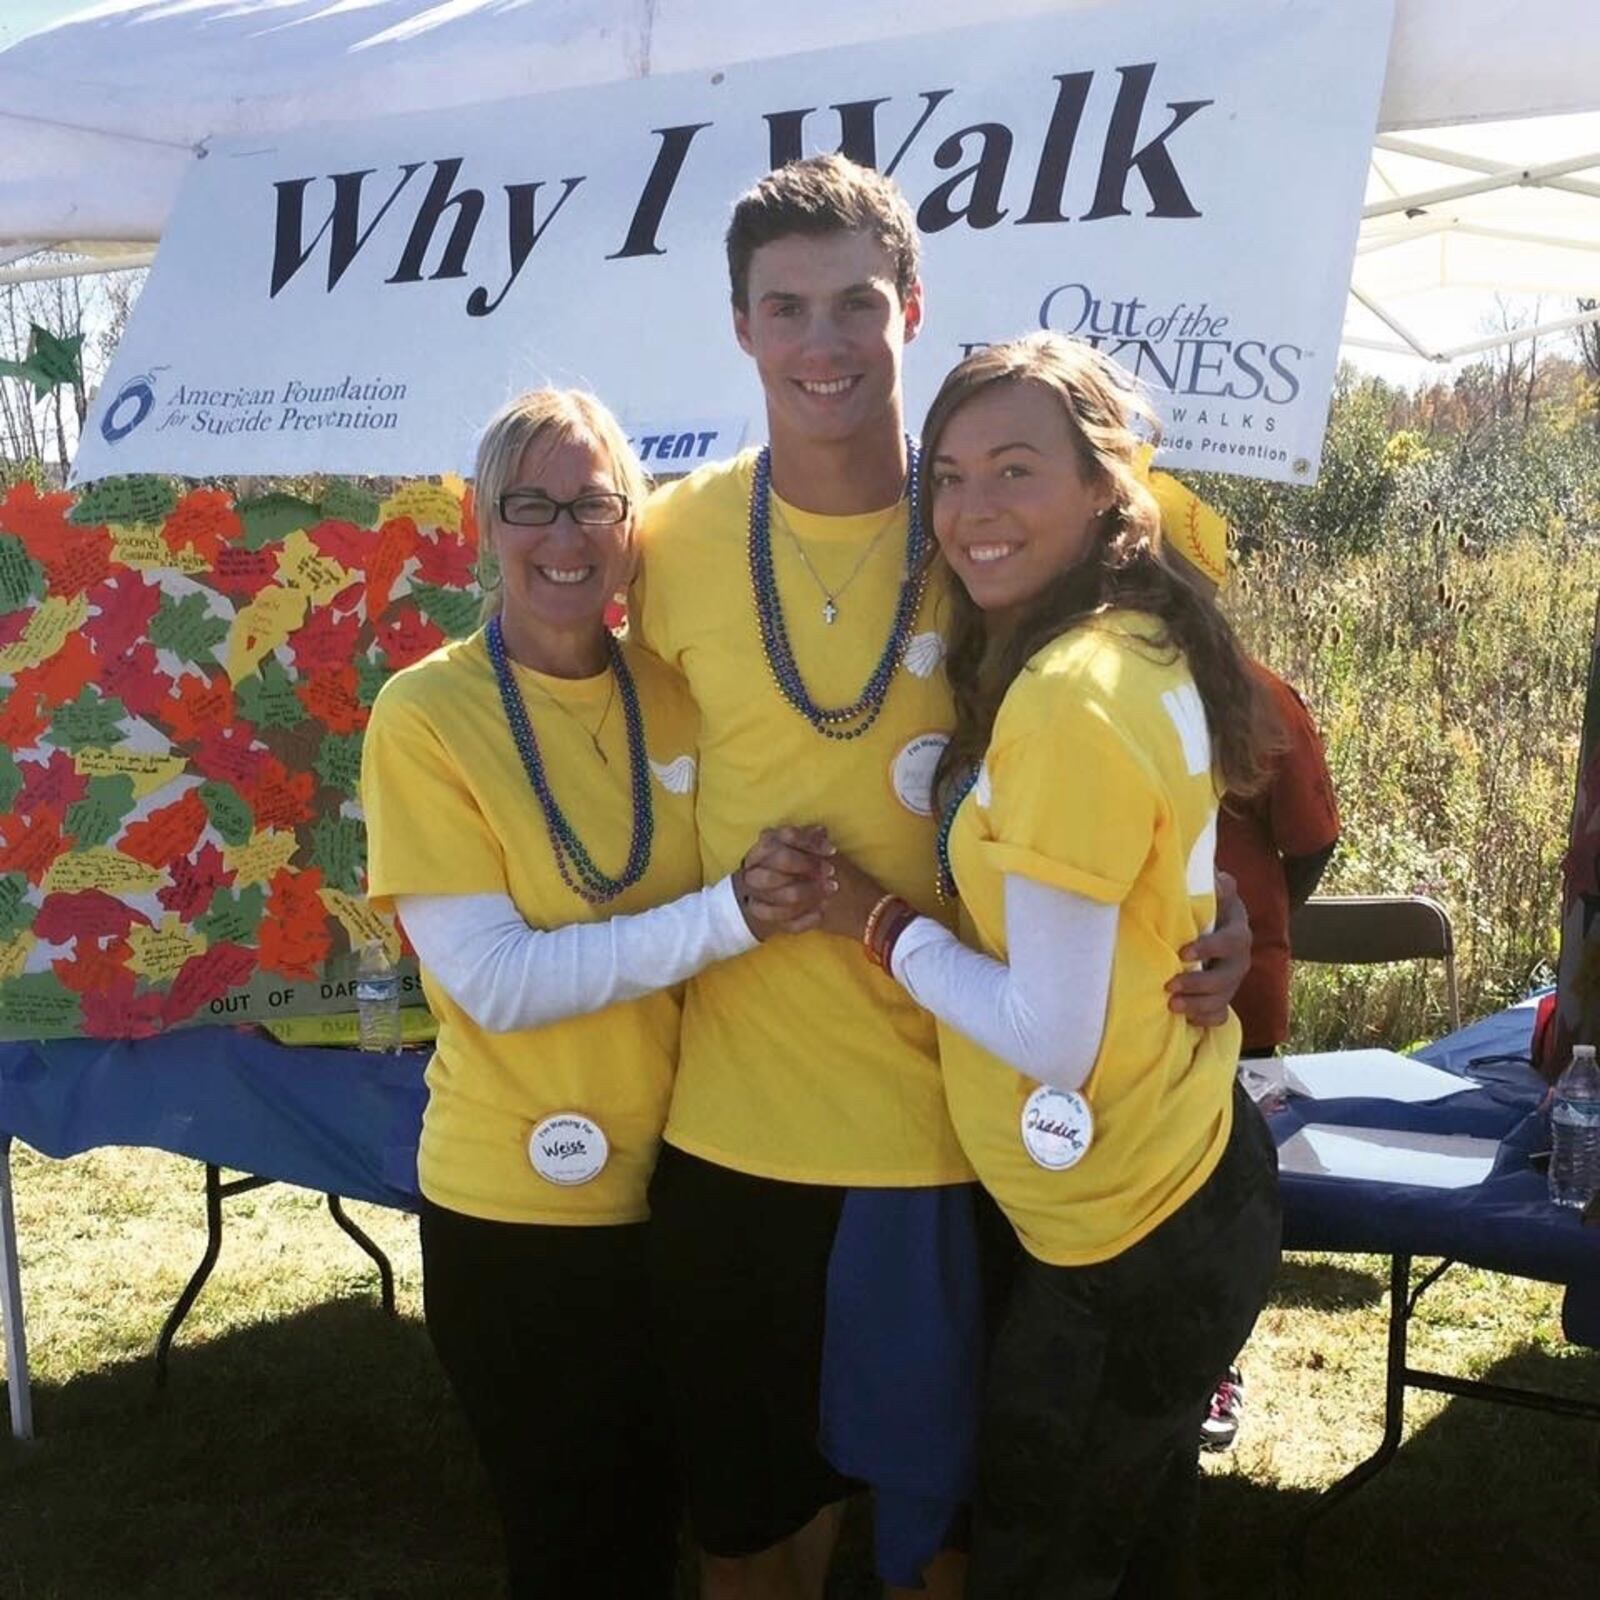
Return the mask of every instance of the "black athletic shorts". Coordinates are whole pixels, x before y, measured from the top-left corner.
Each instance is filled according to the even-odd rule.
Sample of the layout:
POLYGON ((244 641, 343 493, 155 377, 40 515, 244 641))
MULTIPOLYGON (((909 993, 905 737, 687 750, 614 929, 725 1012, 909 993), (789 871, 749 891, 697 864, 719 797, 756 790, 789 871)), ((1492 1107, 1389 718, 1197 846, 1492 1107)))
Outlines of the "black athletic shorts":
POLYGON ((817 1447, 828 1263, 846 1192, 843 1188, 787 1182, 740 1173, 663 1145, 650 1189, 649 1251, 658 1328, 686 1477, 692 1527, 701 1546, 712 1555, 734 1557, 758 1553, 797 1532, 822 1508, 843 1498, 858 1486, 830 1468, 817 1447))

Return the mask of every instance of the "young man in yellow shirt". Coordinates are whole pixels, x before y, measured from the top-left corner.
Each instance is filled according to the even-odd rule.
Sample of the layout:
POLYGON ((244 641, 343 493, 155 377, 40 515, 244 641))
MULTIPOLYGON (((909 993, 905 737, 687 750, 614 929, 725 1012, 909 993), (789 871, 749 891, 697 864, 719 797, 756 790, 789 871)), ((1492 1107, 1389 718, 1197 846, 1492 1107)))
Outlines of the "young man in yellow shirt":
MULTIPOLYGON (((899 188, 875 172, 833 155, 790 163, 738 201, 727 238, 735 337, 755 362, 765 393, 770 444, 659 490, 648 510, 635 624, 646 646, 684 672, 702 717, 697 821, 707 882, 735 867, 753 834, 777 822, 823 823, 838 848, 922 912, 939 917, 931 776, 954 714, 942 667, 944 592, 916 504, 916 447, 905 431, 900 362, 924 317, 915 220, 899 188)), ((828 1262, 849 1190, 931 1190, 973 1182, 944 1103, 934 1022, 851 943, 818 933, 775 942, 689 981, 678 1072, 651 1200, 657 1307, 675 1394, 706 1600, 812 1600, 821 1595, 838 1503, 853 1485, 825 1461, 817 1442, 828 1262)), ((1187 955, 1212 966, 1185 974, 1172 1003, 1199 1021, 1220 1021, 1248 961, 1248 933, 1239 912, 1187 955)), ((958 1594, 959 1559, 941 1556, 926 1573, 931 1594, 958 1594)))

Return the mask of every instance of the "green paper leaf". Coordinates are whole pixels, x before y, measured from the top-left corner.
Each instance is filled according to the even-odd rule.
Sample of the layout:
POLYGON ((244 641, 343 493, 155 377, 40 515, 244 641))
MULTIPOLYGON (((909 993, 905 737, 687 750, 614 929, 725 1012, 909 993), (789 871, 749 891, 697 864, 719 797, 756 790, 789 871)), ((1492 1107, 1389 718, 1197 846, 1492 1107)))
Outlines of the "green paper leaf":
POLYGON ((110 748, 122 742, 126 735, 121 723, 127 712, 120 699, 102 696, 86 685, 75 701, 59 708, 52 717, 46 741, 74 753, 87 747, 110 748))
POLYGON ((235 510, 243 522, 245 547, 254 550, 284 539, 293 532, 313 526, 323 515, 318 507, 298 497, 282 493, 274 493, 235 503, 235 510))
POLYGON ((0 747, 0 812, 9 811, 24 782, 24 778, 17 766, 9 748, 0 747))
POLYGON ((365 830, 361 823, 345 816, 325 816, 316 822, 313 829, 312 861, 322 869, 325 882, 331 887, 354 894, 360 892, 365 858, 365 830))
POLYGON ((0 939, 9 940, 32 925, 37 908, 27 901, 28 880, 22 872, 10 872, 0 876, 0 939))
POLYGON ((409 595, 424 615, 439 626, 452 638, 461 638, 473 632, 478 623, 481 601, 480 597, 472 592, 413 581, 409 595))
POLYGON ((346 480, 336 480, 329 484, 323 496, 320 509, 324 518, 353 524, 360 527, 371 527, 375 525, 381 507, 378 497, 346 480))
POLYGON ((31 557, 19 539, 7 534, 0 536, 0 612, 12 612, 34 599, 43 598, 46 586, 45 574, 40 564, 31 557))
POLYGON ((81 352, 84 337, 82 333, 63 339, 34 322, 30 328, 28 354, 23 362, 0 360, 0 373, 31 381, 37 398, 42 398, 60 384, 82 385, 81 352))
POLYGON ((315 769, 328 786, 342 790, 353 797, 357 792, 360 771, 362 734, 342 734, 330 733, 324 737, 314 764, 315 769))
POLYGON ((161 523, 178 504, 178 493, 171 480, 149 475, 104 478, 82 489, 65 520, 78 525, 161 523))
POLYGON ((242 716, 260 728, 293 728, 305 719, 307 712, 294 691, 294 682, 276 656, 264 657, 258 673, 241 681, 235 692, 242 716))
POLYGON ((216 781, 203 783, 199 789, 200 798, 205 806, 212 825, 226 844, 236 846, 248 842, 254 830, 254 819, 251 807, 232 785, 216 781))
POLYGON ((91 777, 86 795, 69 808, 64 829, 74 840, 78 849, 96 848, 107 844, 118 833, 135 803, 133 778, 126 774, 91 777))
POLYGON ((356 662, 358 676, 357 697, 360 704, 370 707, 374 702, 381 687, 393 673, 393 669, 384 661, 361 657, 356 662))
POLYGON ((149 638, 157 647, 169 650, 183 661, 216 667, 215 647, 227 637, 230 625, 228 621, 211 613, 204 593, 192 592, 179 598, 164 594, 158 613, 149 624, 149 638))
POLYGON ((260 883, 243 887, 236 894, 225 887, 220 887, 214 892, 209 910, 195 921, 194 928, 206 936, 210 946, 225 942, 254 945, 265 909, 266 889, 260 883))
POLYGON ((0 1022, 13 1037, 60 1030, 80 1020, 80 1003, 78 995, 65 987, 54 972, 22 975, 0 986, 0 1022))

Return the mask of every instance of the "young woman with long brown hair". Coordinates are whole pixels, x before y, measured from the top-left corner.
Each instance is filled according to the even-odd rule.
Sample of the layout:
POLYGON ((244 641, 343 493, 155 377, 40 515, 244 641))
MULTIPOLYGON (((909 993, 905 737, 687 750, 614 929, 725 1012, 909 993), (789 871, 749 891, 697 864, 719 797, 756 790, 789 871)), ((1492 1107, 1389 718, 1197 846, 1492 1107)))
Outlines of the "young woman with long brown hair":
POLYGON ((947 376, 924 427, 926 495, 940 552, 955 577, 949 668, 958 720, 935 779, 942 810, 939 872, 960 901, 960 940, 841 861, 823 925, 854 937, 937 1017, 946 1096, 964 1149, 1022 1244, 986 1381, 969 1600, 1182 1594, 1199 1430, 1215 1378, 1242 1345, 1265 1298, 1279 1254, 1279 1218, 1273 1145, 1257 1112, 1235 1086, 1238 1024, 1206 1031, 1168 1010, 1164 986, 1215 914, 1214 845, 1219 794, 1249 792, 1261 782, 1267 740, 1256 690, 1227 623, 1161 554, 1158 510, 1137 469, 1139 398, 1129 376, 1092 348, 1044 333, 976 353, 947 376))

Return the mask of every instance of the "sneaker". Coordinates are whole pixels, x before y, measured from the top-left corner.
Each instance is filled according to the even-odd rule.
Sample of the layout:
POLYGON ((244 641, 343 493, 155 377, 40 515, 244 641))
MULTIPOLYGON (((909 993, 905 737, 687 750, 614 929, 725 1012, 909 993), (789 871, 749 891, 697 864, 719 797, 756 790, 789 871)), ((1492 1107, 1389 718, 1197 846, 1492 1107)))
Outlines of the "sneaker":
POLYGON ((1201 1424, 1201 1449, 1220 1453, 1231 1448, 1236 1439, 1244 1406, 1244 1379, 1239 1367, 1232 1366, 1218 1383, 1211 1399, 1208 1414, 1201 1424))

